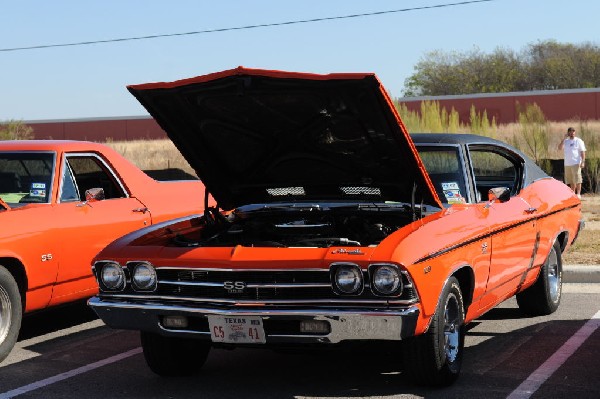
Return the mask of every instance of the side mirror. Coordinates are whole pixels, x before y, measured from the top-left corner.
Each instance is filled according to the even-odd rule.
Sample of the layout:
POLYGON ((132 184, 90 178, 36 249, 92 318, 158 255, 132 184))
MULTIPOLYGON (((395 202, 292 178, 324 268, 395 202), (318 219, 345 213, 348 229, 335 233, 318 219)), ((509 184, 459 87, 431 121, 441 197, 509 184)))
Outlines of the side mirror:
POLYGON ((494 202, 499 201, 497 202, 503 203, 509 200, 510 198, 510 189, 507 187, 494 187, 496 188, 491 188, 488 192, 488 199, 490 202, 494 202))
POLYGON ((104 200, 105 198, 105 194, 103 188, 92 188, 87 190, 86 189, 85 196, 86 202, 91 202, 104 200))

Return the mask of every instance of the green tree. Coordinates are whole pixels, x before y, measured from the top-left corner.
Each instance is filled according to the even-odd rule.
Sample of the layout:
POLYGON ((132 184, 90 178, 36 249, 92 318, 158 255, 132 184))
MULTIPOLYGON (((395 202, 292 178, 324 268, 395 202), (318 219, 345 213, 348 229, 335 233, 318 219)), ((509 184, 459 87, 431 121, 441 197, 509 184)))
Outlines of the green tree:
POLYGON ((0 122, 0 140, 23 140, 30 139, 34 138, 33 132, 33 128, 25 124, 21 121, 13 120, 9 120, 4 122, 0 122))
POLYGON ((575 44, 564 44, 549 40, 530 44, 518 53, 509 49, 499 48, 488 54, 481 52, 478 48, 462 53, 437 50, 425 54, 414 67, 414 74, 405 80, 404 96, 450 95, 477 93, 600 87, 600 46, 591 43, 575 44))

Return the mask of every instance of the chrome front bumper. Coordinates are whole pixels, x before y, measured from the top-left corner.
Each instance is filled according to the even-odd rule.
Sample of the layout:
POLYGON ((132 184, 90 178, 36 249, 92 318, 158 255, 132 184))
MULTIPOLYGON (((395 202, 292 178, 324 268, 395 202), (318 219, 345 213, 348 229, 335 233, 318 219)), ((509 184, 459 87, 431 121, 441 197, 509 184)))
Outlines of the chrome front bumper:
POLYGON ((88 304, 109 327, 120 329, 137 330, 156 333, 166 336, 191 337, 210 340, 210 332, 203 327, 208 315, 231 316, 259 316, 266 322, 291 322, 307 320, 318 320, 327 321, 330 326, 330 332, 326 334, 308 334, 310 333, 271 331, 265 326, 267 344, 301 344, 318 343, 329 344, 357 340, 400 340, 414 335, 415 328, 419 314, 419 308, 414 305, 392 310, 378 310, 318 309, 312 308, 292 309, 218 309, 203 307, 193 307, 181 305, 168 305, 159 303, 126 301, 119 299, 96 297, 89 299, 88 304), (201 322, 194 324, 199 328, 171 329, 162 326, 162 317, 177 315, 195 319, 201 322))

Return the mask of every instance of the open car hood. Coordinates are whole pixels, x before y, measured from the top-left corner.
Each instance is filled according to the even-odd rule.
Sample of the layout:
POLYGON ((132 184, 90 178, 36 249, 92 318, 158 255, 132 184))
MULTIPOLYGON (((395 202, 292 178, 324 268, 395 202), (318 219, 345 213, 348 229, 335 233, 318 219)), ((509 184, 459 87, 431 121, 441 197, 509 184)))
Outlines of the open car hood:
POLYGON ((9 210, 10 208, 10 206, 5 202, 1 199, 0 200, 0 211, 5 210, 9 210))
POLYGON ((343 200, 391 201, 433 205, 442 208, 415 148, 387 93, 374 74, 333 74, 323 75, 239 68, 183 80, 127 86, 129 90, 158 122, 193 168, 222 209, 229 210, 244 204, 283 201, 343 200))

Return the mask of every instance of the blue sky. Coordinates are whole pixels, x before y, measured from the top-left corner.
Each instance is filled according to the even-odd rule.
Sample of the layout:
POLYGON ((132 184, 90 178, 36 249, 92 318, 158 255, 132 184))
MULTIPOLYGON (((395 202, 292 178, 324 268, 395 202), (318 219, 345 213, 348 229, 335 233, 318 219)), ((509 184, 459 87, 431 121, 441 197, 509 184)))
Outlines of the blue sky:
MULTIPOLYGON (((375 72, 394 97, 401 97, 405 79, 413 73, 415 64, 428 52, 438 50, 465 52, 477 48, 487 53, 499 47, 520 51, 529 44, 549 39, 576 44, 587 42, 599 44, 600 36, 597 19, 600 14, 600 0, 494 0, 482 3, 311 23, 124 42, 20 51, 0 51, 0 120, 42 120, 147 115, 145 111, 125 89, 128 84, 175 80, 233 68, 240 65, 248 67, 320 73, 341 72, 375 72)), ((461 0, 321 0, 287 1, 283 0, 179 1, 138 0, 68 1, 0 0, 0 49, 177 33, 349 15, 453 3, 461 0)))

